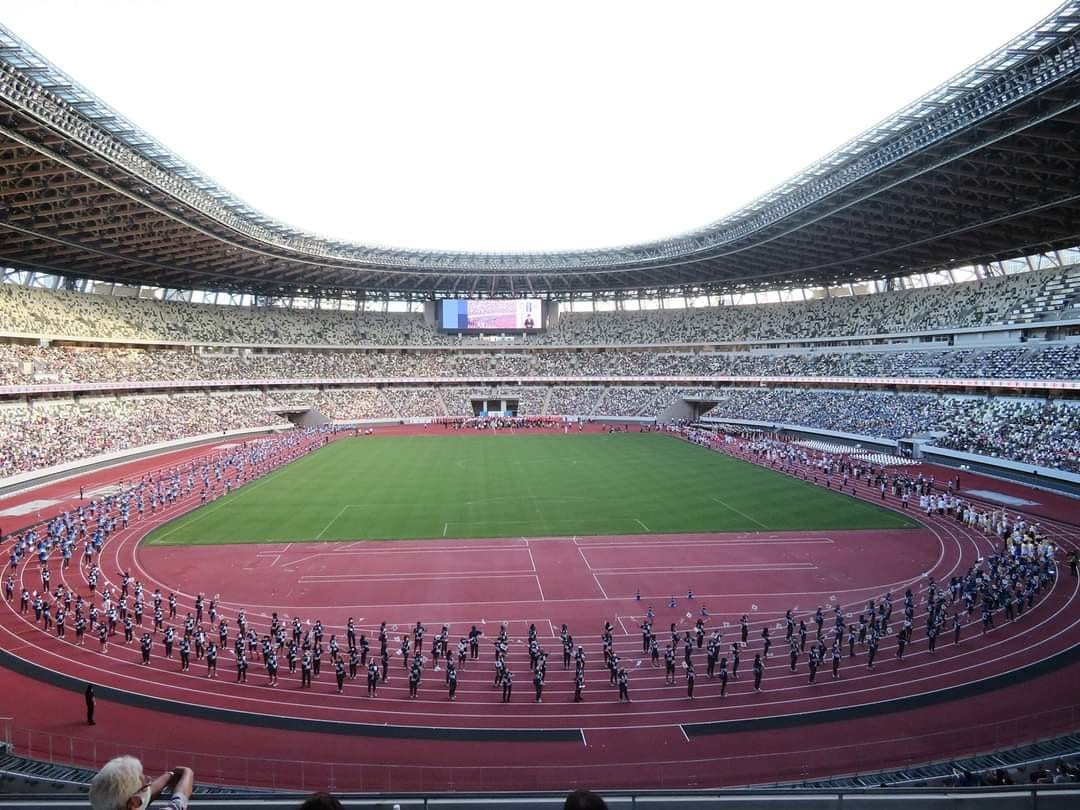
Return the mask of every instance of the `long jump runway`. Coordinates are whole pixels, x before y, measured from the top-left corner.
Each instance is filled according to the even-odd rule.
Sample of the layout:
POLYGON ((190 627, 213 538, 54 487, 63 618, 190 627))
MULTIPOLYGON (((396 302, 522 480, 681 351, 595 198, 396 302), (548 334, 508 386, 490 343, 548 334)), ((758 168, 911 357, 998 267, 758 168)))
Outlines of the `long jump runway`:
MULTIPOLYGON (((1074 728, 1080 716, 1075 682, 1080 635, 1080 591, 1065 567, 1029 610, 983 635, 976 612, 954 646, 950 630, 930 654, 923 631, 929 578, 944 584, 993 550, 992 538, 935 515, 916 530, 458 540, 171 547, 138 545, 149 530, 195 506, 185 501, 112 536, 100 557, 105 587, 119 588, 119 572, 128 571, 151 593, 178 593, 180 626, 199 592, 214 598, 229 624, 230 649, 221 651, 216 681, 193 653, 190 672, 180 672, 178 658, 166 659, 157 635, 149 667, 141 665, 138 647, 115 635, 103 653, 94 637, 77 647, 72 629, 61 640, 7 602, 0 610, 0 661, 11 671, 2 677, 16 711, 15 747, 22 752, 93 765, 108 750, 136 749, 153 768, 189 758, 206 781, 307 788, 329 785, 350 790, 470 790, 593 787, 702 787, 786 781, 909 764, 974 752, 1074 728), (410 699, 402 658, 392 654, 389 680, 368 698, 363 672, 338 695, 328 655, 312 689, 302 689, 281 655, 280 686, 269 687, 262 661, 252 658, 246 684, 237 683, 231 646, 239 609, 262 635, 275 611, 286 623, 319 621, 345 648, 345 623, 351 616, 378 653, 378 623, 387 622, 392 653, 418 620, 427 627, 424 652, 445 623, 453 650, 473 625, 484 632, 480 657, 459 671, 457 699, 450 703, 442 672, 427 665, 417 699, 410 699), (900 662, 892 634, 884 639, 872 671, 863 646, 850 658, 846 642, 838 680, 826 659, 811 686, 804 654, 790 672, 782 620, 788 608, 814 632, 813 613, 821 605, 829 632, 838 605, 847 624, 890 591, 899 614, 907 587, 916 594, 915 639, 900 662), (673 686, 643 653, 639 626, 651 606, 662 653, 673 626, 682 635, 703 617, 708 632, 719 628, 729 665, 744 613, 751 623, 738 674, 721 698, 719 680, 705 677, 705 650, 692 650, 698 682, 691 702, 681 668, 673 686), (601 654, 600 633, 606 620, 614 624, 615 650, 630 673, 630 703, 619 703, 601 654), (559 629, 564 622, 587 656, 585 701, 573 703, 573 669, 563 670, 559 629), (508 662, 516 681, 510 704, 493 685, 492 640, 503 624, 511 637, 508 662), (542 703, 536 703, 525 640, 532 624, 549 656, 542 703), (79 722, 82 687, 88 681, 98 684, 99 724, 91 729, 79 722), (760 693, 753 692, 751 665, 767 627, 774 640, 760 693), (1062 707, 1053 713, 1033 694, 1054 694, 1062 707)), ((87 594, 84 572, 75 562, 52 579, 87 594)), ((37 563, 17 569, 18 588, 40 589, 37 563)))

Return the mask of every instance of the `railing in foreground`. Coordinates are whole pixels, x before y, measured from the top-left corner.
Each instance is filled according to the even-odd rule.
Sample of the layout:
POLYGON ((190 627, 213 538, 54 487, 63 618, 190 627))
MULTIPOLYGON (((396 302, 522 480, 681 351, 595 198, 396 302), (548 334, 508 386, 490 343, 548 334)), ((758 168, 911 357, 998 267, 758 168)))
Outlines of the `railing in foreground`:
MULTIPOLYGON (((94 739, 24 727, 11 718, 0 718, 0 732, 13 753, 54 764, 95 769, 117 755, 130 754, 142 760, 148 772, 157 772, 182 764, 193 768, 199 783, 279 790, 360 792, 537 791, 580 787, 634 790, 766 786, 823 778, 911 768, 1041 741, 1080 730, 1080 704, 1070 704, 1010 719, 948 729, 933 733, 875 741, 858 740, 842 746, 814 746, 812 727, 799 734, 775 734, 775 750, 740 755, 736 749, 722 759, 689 759, 681 763, 635 764, 632 769, 610 764, 572 766, 533 760, 519 765, 475 766, 441 766, 425 764, 379 764, 376 740, 342 738, 342 748, 356 754, 354 761, 323 761, 250 757, 128 744, 120 741, 94 739), (799 772, 780 783, 771 778, 776 756, 799 762, 799 772), (617 786, 609 781, 616 770, 622 775, 617 786)), ((901 728, 902 714, 885 715, 884 722, 901 728)), ((947 710, 942 711, 942 725, 949 724, 947 710)), ((235 732, 242 736, 245 728, 236 725, 235 732)), ((168 728, 161 728, 162 737, 168 736, 168 728)))

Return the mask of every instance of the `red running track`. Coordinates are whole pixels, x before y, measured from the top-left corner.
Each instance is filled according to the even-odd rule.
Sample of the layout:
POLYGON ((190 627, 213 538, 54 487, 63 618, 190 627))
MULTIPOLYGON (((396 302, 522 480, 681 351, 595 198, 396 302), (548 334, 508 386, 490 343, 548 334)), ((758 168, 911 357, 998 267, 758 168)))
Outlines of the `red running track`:
MULTIPOLYGON (((183 674, 155 642, 152 665, 141 667, 137 649, 113 642, 103 654, 89 637, 85 648, 57 638, 5 605, 0 623, 1 646, 31 677, 6 672, 2 678, 16 712, 16 745, 42 755, 94 765, 115 751, 119 739, 155 766, 188 758, 207 781, 341 790, 562 789, 572 784, 614 788, 711 786, 775 782, 896 766, 988 749, 1076 728, 1080 715, 1073 655, 1080 639, 1077 581, 1065 574, 1019 619, 980 636, 978 623, 965 627, 959 648, 946 636, 932 656, 920 632, 900 663, 886 637, 873 672, 867 670, 865 649, 843 660, 839 681, 823 666, 816 685, 808 685, 805 656, 791 674, 778 620, 789 607, 807 618, 817 606, 841 605, 847 617, 890 589, 898 599, 908 585, 922 596, 929 575, 943 582, 992 550, 990 539, 949 519, 931 517, 924 529, 886 532, 834 532, 437 541, 139 548, 136 544, 153 526, 191 508, 186 502, 110 538, 100 564, 107 577, 127 568, 151 590, 178 588, 181 620, 197 591, 221 595, 222 612, 231 622, 239 608, 264 632, 271 612, 321 621, 341 638, 349 615, 368 636, 382 619, 402 630, 421 619, 431 636, 449 622, 454 641, 474 623, 491 632, 505 621, 511 634, 510 665, 517 676, 513 703, 503 704, 492 686, 490 639, 460 675, 457 701, 450 703, 440 674, 427 669, 418 700, 408 700, 404 668, 394 657, 389 681, 370 699, 360 678, 338 695, 328 666, 308 691, 282 666, 281 686, 268 687, 261 663, 253 660, 247 684, 236 684, 231 651, 222 653, 218 680, 207 680, 202 661, 183 674), (687 630, 707 604, 709 626, 722 629, 727 653, 743 612, 753 621, 740 672, 721 699, 718 683, 704 677, 704 653, 694 650, 699 674, 694 702, 643 659, 637 625, 651 603, 662 640, 671 621, 687 630), (618 704, 600 656, 599 633, 605 619, 615 624, 616 648, 631 671, 631 704, 618 704), (571 673, 562 670, 557 629, 565 621, 589 659, 585 703, 572 703, 571 673), (543 703, 534 703, 523 636, 532 622, 551 653, 543 703), (766 625, 776 638, 760 695, 750 690, 750 664, 766 625), (91 729, 80 723, 81 697, 65 688, 90 680, 100 685, 99 723, 91 729), (1051 709, 1031 696, 1053 690, 1064 708, 1051 709), (41 671, 62 673, 74 681, 42 684, 41 671)), ((81 573, 75 565, 60 576, 85 594, 81 573)), ((18 572, 30 586, 39 585, 35 566, 18 572)), ((1068 540, 1069 526, 1051 527, 1068 540)))

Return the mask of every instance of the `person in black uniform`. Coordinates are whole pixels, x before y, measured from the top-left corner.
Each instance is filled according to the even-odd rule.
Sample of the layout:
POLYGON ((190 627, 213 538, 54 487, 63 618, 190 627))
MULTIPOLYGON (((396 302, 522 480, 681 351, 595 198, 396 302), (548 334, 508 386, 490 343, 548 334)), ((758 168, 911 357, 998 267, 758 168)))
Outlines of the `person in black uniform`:
POLYGON ((675 659, 675 652, 669 644, 665 652, 665 680, 668 685, 674 685, 676 674, 675 659))
POLYGON ((346 667, 344 659, 340 656, 337 656, 334 661, 335 671, 335 676, 337 683, 337 691, 339 694, 343 692, 344 683, 346 672, 346 667))
POLYGON ((513 681, 513 672, 507 668, 503 671, 502 684, 502 702, 511 702, 513 681))
POLYGON ((375 696, 379 679, 379 665, 373 657, 367 669, 367 684, 368 696, 375 696))
POLYGON ((388 681, 389 659, 389 655, 388 650, 384 647, 381 653, 381 682, 384 683, 388 681))
POLYGON ((740 619, 741 637, 741 642, 743 645, 747 644, 748 639, 749 625, 748 617, 744 614, 740 619))
POLYGON ((542 695, 544 683, 543 674, 540 670, 537 670, 534 675, 534 684, 536 695, 535 702, 539 703, 542 702, 542 695))
POLYGON ((305 651, 301 663, 301 688, 310 688, 312 684, 312 655, 310 651, 305 651))
POLYGON ((769 633, 769 628, 765 627, 762 631, 761 636, 763 640, 763 654, 766 659, 769 655, 769 651, 772 642, 769 633))
POLYGON ((93 684, 88 683, 85 692, 85 698, 87 717, 87 724, 92 726, 96 724, 94 718, 96 701, 93 684))
POLYGON ((692 700, 694 699, 694 687, 696 678, 696 674, 693 665, 691 664, 686 667, 686 677, 688 698, 692 700))
POLYGON ((416 698, 418 693, 418 689, 422 673, 419 664, 420 659, 416 658, 410 671, 409 678, 409 694, 410 698, 416 698))
POLYGON ((622 701, 631 702, 628 694, 628 674, 625 668, 620 667, 618 671, 619 702, 624 702, 622 701))
POLYGON ((761 683, 763 675, 764 667, 761 654, 756 654, 753 665, 754 681, 754 692, 761 692, 761 683))
POLYGON ((242 652, 236 661, 237 671, 237 682, 241 682, 246 683, 246 676, 248 665, 246 657, 242 652))
POLYGON ((454 701, 456 697, 457 681, 457 672, 452 660, 448 658, 447 663, 447 671, 446 675, 447 679, 449 701, 454 701))
POLYGON ((206 655, 207 671, 207 678, 217 678, 217 668, 218 648, 212 641, 208 647, 206 655))
POLYGON ((181 661, 181 671, 188 671, 190 663, 190 641, 186 636, 179 642, 179 649, 181 661))
POLYGON ((718 677, 719 677, 721 686, 720 693, 721 698, 726 697, 726 690, 729 676, 727 666, 727 658, 721 658, 719 666, 719 670, 718 677))
POLYGON ((579 702, 583 701, 582 692, 585 687, 585 677, 583 668, 578 668, 575 678, 574 701, 579 702))
POLYGON ((152 638, 149 633, 144 633, 140 640, 140 646, 143 665, 149 665, 150 661, 152 638))

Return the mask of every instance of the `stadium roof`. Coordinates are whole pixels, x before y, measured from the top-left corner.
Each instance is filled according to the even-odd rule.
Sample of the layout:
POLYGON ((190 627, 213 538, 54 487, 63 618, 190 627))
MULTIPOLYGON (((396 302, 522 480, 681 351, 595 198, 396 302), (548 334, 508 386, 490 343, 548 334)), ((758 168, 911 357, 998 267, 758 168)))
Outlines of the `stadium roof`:
POLYGON ((842 283, 912 274, 920 270, 992 261, 1076 244, 1080 239, 1080 60, 1080 0, 1072 0, 1001 48, 743 208, 701 229, 672 238, 609 249, 566 252, 504 253, 432 252, 379 247, 326 239, 274 221, 224 191, 0 26, 0 263, 23 269, 126 283, 275 295, 377 293, 403 297, 442 295, 569 295, 579 291, 691 288, 722 292, 842 283))

